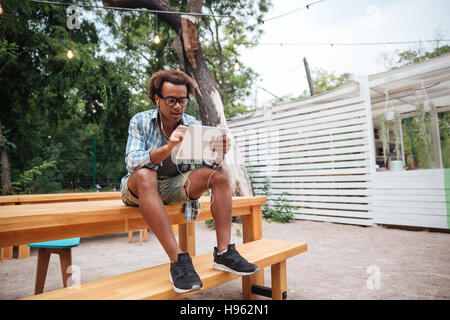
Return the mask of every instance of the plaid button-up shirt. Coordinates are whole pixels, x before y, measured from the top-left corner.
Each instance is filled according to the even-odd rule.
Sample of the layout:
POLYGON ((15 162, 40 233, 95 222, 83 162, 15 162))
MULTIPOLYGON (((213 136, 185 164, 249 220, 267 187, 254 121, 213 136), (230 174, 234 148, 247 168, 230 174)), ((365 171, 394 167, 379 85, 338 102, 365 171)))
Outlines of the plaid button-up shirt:
MULTIPOLYGON (((146 167, 155 170, 162 166, 163 161, 155 165, 151 160, 150 155, 151 151, 161 146, 162 140, 160 129, 158 125, 158 114, 157 109, 153 109, 138 113, 132 117, 129 124, 128 135, 128 139, 126 149, 125 162, 128 173, 121 180, 121 188, 131 174, 141 168, 146 167)), ((192 221, 196 219, 200 211, 200 204, 197 200, 185 204, 185 220, 192 221)), ((182 118, 182 124, 187 125, 201 125, 193 116, 183 113, 182 118)), ((184 173, 195 168, 194 161, 183 163, 178 166, 180 172, 184 173)))

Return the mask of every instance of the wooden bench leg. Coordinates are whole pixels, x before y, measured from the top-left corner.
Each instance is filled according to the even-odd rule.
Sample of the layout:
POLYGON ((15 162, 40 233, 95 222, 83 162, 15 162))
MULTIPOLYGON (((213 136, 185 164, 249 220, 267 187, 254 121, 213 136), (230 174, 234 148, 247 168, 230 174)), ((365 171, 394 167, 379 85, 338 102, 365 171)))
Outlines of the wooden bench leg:
POLYGON ((252 293, 251 289, 253 285, 259 285, 263 286, 264 284, 264 270, 260 270, 259 272, 250 276, 246 276, 242 277, 243 299, 246 300, 257 300, 258 296, 257 295, 252 293))
POLYGON ((272 299, 275 300, 282 300, 283 298, 283 292, 285 292, 287 288, 286 271, 286 260, 285 260, 271 266, 271 271, 272 293, 272 299))
POLYGON ((187 222, 189 223, 180 224, 179 227, 179 243, 180 249, 184 252, 189 252, 189 255, 192 257, 196 255, 195 240, 195 222, 187 222))
POLYGON ((19 245, 18 250, 18 259, 22 259, 27 258, 30 256, 30 247, 27 247, 29 246, 25 244, 23 245, 19 245))
POLYGON ((13 257, 13 247, 12 246, 8 247, 0 248, 0 260, 11 260, 13 257))
POLYGON ((128 243, 132 243, 133 237, 133 230, 129 230, 131 231, 128 231, 128 243))
MULTIPOLYGON (((261 206, 253 206, 251 209, 253 214, 242 216, 243 234, 243 243, 245 243, 256 240, 262 239, 262 211, 261 206)), ((264 286, 264 270, 260 270, 259 272, 255 274, 250 276, 246 276, 242 277, 243 299, 246 300, 256 300, 258 296, 251 292, 252 285, 257 285, 264 286)))
POLYGON ((148 242, 148 229, 142 229, 143 235, 143 240, 144 242, 148 242))

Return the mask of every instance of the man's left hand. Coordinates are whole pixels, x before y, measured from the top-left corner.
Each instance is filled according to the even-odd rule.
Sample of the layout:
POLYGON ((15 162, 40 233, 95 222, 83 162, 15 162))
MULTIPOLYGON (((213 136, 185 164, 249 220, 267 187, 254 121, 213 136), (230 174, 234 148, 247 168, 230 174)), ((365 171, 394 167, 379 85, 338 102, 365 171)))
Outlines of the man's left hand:
POLYGON ((215 141, 210 143, 210 147, 213 152, 217 152, 217 156, 216 161, 218 160, 222 161, 226 153, 230 150, 231 146, 230 139, 225 135, 223 135, 220 139, 220 137, 215 140, 215 141))

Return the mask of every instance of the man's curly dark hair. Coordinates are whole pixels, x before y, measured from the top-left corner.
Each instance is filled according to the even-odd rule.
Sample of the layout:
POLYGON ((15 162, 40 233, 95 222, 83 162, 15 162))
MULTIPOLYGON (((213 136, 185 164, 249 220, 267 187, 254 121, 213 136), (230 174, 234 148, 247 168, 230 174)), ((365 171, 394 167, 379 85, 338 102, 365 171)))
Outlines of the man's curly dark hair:
POLYGON ((162 70, 157 72, 150 78, 148 86, 148 97, 155 105, 156 103, 155 98, 155 94, 160 96, 162 86, 165 81, 178 85, 182 84, 186 85, 187 89, 187 94, 189 95, 193 94, 195 89, 197 86, 194 80, 185 73, 179 70, 172 69, 170 70, 162 70))

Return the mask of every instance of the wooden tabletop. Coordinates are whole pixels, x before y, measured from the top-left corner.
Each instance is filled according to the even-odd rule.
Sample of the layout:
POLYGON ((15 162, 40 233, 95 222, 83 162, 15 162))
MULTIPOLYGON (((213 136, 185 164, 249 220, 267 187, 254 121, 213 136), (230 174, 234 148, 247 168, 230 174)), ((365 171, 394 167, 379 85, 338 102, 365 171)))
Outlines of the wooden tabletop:
POLYGON ((0 196, 0 205, 4 205, 25 204, 29 203, 50 202, 77 201, 89 201, 103 199, 120 199, 121 197, 120 192, 83 192, 81 193, 66 193, 44 194, 24 194, 16 195, 0 196))
MULTIPOLYGON (((61 239, 67 238, 88 236, 146 228, 148 227, 141 215, 138 207, 132 207, 124 205, 122 200, 106 200, 36 204, 25 204, 17 206, 0 206, 0 247, 61 239)), ((266 203, 266 197, 233 197, 233 216, 250 214, 253 206, 259 206, 266 203)), ((184 224, 184 204, 175 204, 165 206, 172 224, 184 224)), ((197 221, 212 219, 210 211, 210 197, 202 197, 200 201, 202 210, 197 221)))

